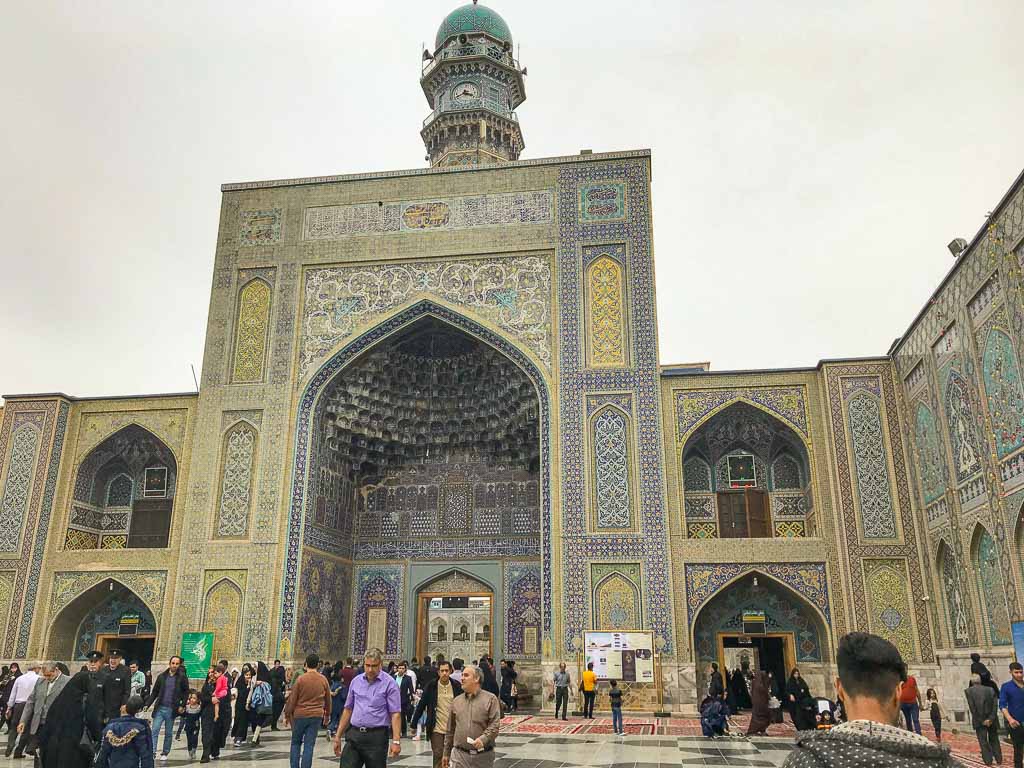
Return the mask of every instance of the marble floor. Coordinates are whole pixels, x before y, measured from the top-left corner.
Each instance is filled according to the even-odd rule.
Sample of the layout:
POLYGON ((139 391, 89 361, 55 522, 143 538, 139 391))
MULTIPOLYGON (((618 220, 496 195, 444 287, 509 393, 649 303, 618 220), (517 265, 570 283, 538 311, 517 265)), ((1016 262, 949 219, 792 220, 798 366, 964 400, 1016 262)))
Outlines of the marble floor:
MULTIPOLYGON (((554 735, 512 733, 499 735, 494 768, 571 768, 575 766, 602 768, 686 768, 692 766, 750 766, 768 768, 781 765, 792 745, 792 738, 727 739, 711 740, 693 736, 626 736, 621 738, 610 734, 554 735)), ((264 735, 260 747, 229 747, 222 751, 220 760, 210 763, 241 768, 252 765, 270 768, 288 768, 289 733, 280 731, 264 735)), ((402 754, 388 762, 402 768, 430 768, 432 762, 429 743, 405 739, 402 744, 402 754)), ((325 735, 320 736, 315 751, 314 768, 338 762, 325 735)), ((190 764, 184 740, 175 742, 167 762, 155 765, 182 766, 190 764)), ((8 764, 26 768, 32 764, 0 756, 0 765, 8 764)))

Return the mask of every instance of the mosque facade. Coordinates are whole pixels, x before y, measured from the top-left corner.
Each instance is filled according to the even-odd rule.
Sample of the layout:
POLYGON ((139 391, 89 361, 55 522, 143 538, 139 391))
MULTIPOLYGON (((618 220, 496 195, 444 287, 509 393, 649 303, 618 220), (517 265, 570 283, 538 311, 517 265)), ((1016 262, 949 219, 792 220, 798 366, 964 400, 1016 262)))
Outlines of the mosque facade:
POLYGON ((497 13, 474 3, 451 12, 424 58, 422 84, 430 111, 421 132, 430 168, 224 185, 202 374, 198 393, 85 399, 61 394, 8 395, 0 416, 0 657, 80 660, 91 647, 119 647, 159 664, 180 649, 183 632, 212 631, 216 658, 301 660, 309 651, 334 660, 378 645, 391 660, 438 654, 516 659, 523 694, 548 707, 544 684, 561 660, 575 669, 588 631, 649 631, 656 651, 658 685, 630 689, 633 708, 693 712, 712 660, 733 666, 744 658, 784 674, 799 665, 815 694, 830 695, 837 639, 850 630, 869 630, 893 641, 923 683, 941 686, 948 708, 961 713, 969 652, 980 651, 997 671, 1013 658, 1012 623, 1022 618, 1024 466, 1024 293, 1024 178, 1018 177, 904 334, 878 357, 827 360, 810 369, 715 372, 707 364, 665 365, 658 360, 651 208, 652 155, 642 150, 520 160, 525 141, 514 109, 525 100, 525 69, 512 57, 512 33, 497 13))

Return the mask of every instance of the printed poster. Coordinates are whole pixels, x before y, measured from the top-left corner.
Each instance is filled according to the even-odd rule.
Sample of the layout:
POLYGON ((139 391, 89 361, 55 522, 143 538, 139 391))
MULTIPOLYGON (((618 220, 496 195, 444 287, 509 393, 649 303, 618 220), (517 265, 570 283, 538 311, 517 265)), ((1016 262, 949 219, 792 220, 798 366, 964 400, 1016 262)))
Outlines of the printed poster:
POLYGON ((651 632, 586 632, 585 637, 585 663, 593 662, 595 675, 600 680, 614 679, 631 682, 654 683, 653 636, 651 632))

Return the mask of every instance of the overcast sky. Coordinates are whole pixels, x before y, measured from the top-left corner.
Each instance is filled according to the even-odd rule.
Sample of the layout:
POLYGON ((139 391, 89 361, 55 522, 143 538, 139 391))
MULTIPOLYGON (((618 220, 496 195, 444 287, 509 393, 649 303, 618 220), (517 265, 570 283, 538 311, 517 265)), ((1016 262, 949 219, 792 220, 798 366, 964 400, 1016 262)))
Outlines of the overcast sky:
MULTIPOLYGON (((528 73, 528 100, 518 111, 527 144, 523 158, 643 148, 653 151, 654 228, 661 362, 711 360, 713 370, 814 365, 821 358, 882 354, 903 331, 953 262, 945 244, 957 235, 970 239, 1024 165, 1019 34, 1024 25, 1021 0, 632 2, 493 0, 512 31, 528 73)), ((0 393, 61 391, 80 396, 193 390, 189 363, 201 367, 222 182, 423 167, 424 150, 417 132, 428 109, 419 86, 420 48, 459 0, 249 2, 67 2, 11 1, 0 24, 0 138, 0 393)))

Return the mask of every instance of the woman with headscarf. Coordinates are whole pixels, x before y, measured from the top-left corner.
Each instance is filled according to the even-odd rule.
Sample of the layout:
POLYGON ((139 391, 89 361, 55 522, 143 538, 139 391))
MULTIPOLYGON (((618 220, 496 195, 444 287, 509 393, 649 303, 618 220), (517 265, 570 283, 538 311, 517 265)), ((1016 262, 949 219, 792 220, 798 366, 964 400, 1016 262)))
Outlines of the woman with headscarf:
POLYGON ((479 667, 483 675, 482 688, 487 691, 500 698, 500 690, 494 670, 488 659, 481 657, 479 667))
POLYGON ((247 705, 249 726, 252 730, 252 744, 257 746, 260 742, 261 729, 269 725, 272 719, 273 703, 273 694, 271 688, 271 671, 263 661, 258 661, 256 670, 255 679, 251 682, 247 705))
POLYGON ((767 672, 758 669, 754 674, 750 692, 752 704, 752 712, 746 736, 756 735, 763 736, 771 722, 771 713, 769 708, 770 686, 767 672))
POLYGON ((0 678, 0 728, 6 723, 9 729, 12 728, 16 729, 17 724, 7 723, 7 707, 7 703, 16 680, 21 676, 21 672, 20 667, 17 662, 12 662, 9 667, 5 667, 4 673, 0 678))
POLYGON ((232 731, 233 743, 235 747, 241 746, 246 741, 248 734, 248 713, 247 706, 250 688, 253 677, 253 669, 246 663, 234 686, 234 711, 232 731))
POLYGON ((37 735, 39 744, 40 764, 43 768, 89 768, 93 761, 94 751, 91 745, 83 743, 83 737, 86 732, 94 744, 100 737, 100 724, 93 709, 84 705, 89 691, 90 676, 87 671, 78 673, 70 679, 54 700, 49 709, 45 723, 41 726, 37 735))
POLYGON ((806 730, 814 728, 814 717, 813 713, 814 701, 810 694, 808 685, 801 675, 798 669, 794 667, 787 682, 786 689, 786 704, 790 711, 793 724, 797 731, 806 730))
POLYGON ((999 695, 999 688, 997 684, 993 679, 990 670, 981 660, 980 654, 975 652, 970 655, 972 663, 970 669, 971 674, 979 674, 982 684, 991 688, 995 691, 997 699, 999 695))
POLYGON ((733 712, 738 712, 750 708, 750 695, 742 668, 737 667, 733 672, 729 682, 730 690, 734 704, 733 712))

